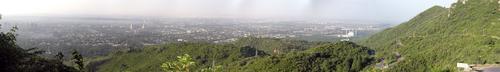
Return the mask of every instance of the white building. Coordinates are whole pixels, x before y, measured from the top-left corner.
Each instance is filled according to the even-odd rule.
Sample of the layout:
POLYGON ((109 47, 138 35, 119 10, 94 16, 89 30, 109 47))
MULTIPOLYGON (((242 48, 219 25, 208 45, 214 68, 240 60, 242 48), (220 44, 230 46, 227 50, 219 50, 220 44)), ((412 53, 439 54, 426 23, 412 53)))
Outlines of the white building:
POLYGON ((177 39, 177 41, 182 42, 186 40, 181 39, 177 39))
POLYGON ((345 38, 350 37, 354 37, 355 36, 355 32, 349 31, 351 32, 348 32, 344 35, 339 35, 336 37, 347 37, 345 38))
POLYGON ((146 21, 144 19, 142 25, 141 29, 144 29, 145 27, 145 25, 146 21))
POLYGON ((130 28, 129 26, 130 30, 133 30, 133 24, 130 24, 130 28))
POLYGON ((472 69, 470 65, 465 63, 457 63, 457 67, 463 69, 463 71, 467 71, 465 72, 470 71, 472 70, 472 69))

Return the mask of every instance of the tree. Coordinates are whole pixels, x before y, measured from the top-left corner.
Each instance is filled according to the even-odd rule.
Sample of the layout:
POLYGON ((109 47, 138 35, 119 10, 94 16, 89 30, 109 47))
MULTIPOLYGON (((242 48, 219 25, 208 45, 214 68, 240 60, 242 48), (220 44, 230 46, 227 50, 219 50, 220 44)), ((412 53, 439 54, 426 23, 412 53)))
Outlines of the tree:
MULTIPOLYGON (((17 29, 17 27, 13 27, 10 31, 6 32, 0 32, 0 71, 3 72, 74 72, 77 70, 76 69, 66 66, 59 61, 53 60, 49 60, 42 57, 36 55, 45 52, 43 51, 32 51, 38 49, 36 48, 31 48, 26 50, 16 45, 16 35, 15 33, 17 29)), ((1 16, 0 14, 0 18, 1 20, 1 16)))
POLYGON ((20 63, 23 58, 26 57, 21 48, 20 48, 15 44, 16 38, 14 33, 16 28, 14 28, 10 30, 12 31, 6 32, 0 32, 0 68, 1 71, 16 71, 16 65, 19 65, 16 63, 20 63))
POLYGON ((369 66, 373 62, 373 58, 370 54, 370 49, 366 47, 358 45, 352 42, 341 41, 343 42, 332 43, 320 45, 312 48, 305 51, 297 52, 292 52, 282 55, 268 56, 259 58, 249 61, 244 65, 239 65, 244 67, 237 69, 242 69, 248 71, 253 71, 258 72, 262 71, 267 72, 267 71, 272 72, 358 72, 369 66))
POLYGON ((201 71, 199 72, 222 72, 222 66, 218 65, 216 66, 215 66, 207 68, 201 69, 201 71))
POLYGON ((72 52, 73 56, 74 61, 75 59, 74 63, 77 64, 78 69, 81 71, 83 71, 84 67, 83 61, 84 63, 83 58, 83 56, 77 51, 75 50, 72 52))
POLYGON ((165 72, 190 72, 190 68, 189 67, 195 64, 194 60, 192 59, 190 55, 186 54, 185 54, 181 56, 177 56, 177 61, 169 62, 162 63, 161 67, 162 67, 165 72))
POLYGON ((130 67, 126 64, 121 64, 120 67, 120 72, 127 72, 126 69, 130 67))
POLYGON ((199 72, 222 72, 222 66, 218 65, 217 66, 205 68, 200 70, 202 71, 199 72))
POLYGON ((64 56, 62 52, 58 52, 56 56, 55 57, 57 60, 62 61, 64 56))

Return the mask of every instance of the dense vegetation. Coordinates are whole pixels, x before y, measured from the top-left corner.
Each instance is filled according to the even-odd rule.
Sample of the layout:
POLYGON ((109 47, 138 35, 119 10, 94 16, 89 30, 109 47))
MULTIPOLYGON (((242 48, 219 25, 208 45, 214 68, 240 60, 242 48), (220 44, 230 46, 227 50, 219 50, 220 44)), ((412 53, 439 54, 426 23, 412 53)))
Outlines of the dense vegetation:
POLYGON ((242 38, 235 42, 221 44, 205 43, 173 43, 160 45, 148 46, 142 50, 138 51, 120 52, 114 53, 106 63, 100 66, 100 71, 106 72, 123 71, 151 71, 155 72, 164 71, 165 67, 169 68, 172 65, 178 65, 172 62, 183 62, 183 60, 177 61, 178 56, 182 56, 187 53, 194 61, 193 65, 189 67, 189 71, 202 71, 212 68, 220 68, 224 71, 236 72, 241 71, 350 71, 350 72, 362 70, 373 62, 373 57, 369 53, 373 51, 366 47, 360 46, 350 42, 326 43, 319 43, 293 40, 262 38, 242 38), (279 47, 282 52, 278 53, 273 47, 279 47), (252 44, 252 42, 260 43, 262 44, 252 44), (119 66, 127 66, 126 68, 119 66))
MULTIPOLYGON (((373 60, 371 53, 375 53, 373 51, 365 47, 357 45, 351 42, 337 42, 339 43, 327 44, 318 46, 305 51, 297 52, 292 52, 287 54, 270 56, 263 57, 255 59, 248 61, 241 62, 238 64, 242 67, 238 68, 243 71, 258 72, 266 71, 275 72, 323 72, 341 71, 354 72, 360 71, 364 68, 371 64, 373 60)), ((237 65, 232 67, 238 67, 237 65)))
POLYGON ((410 71, 424 72, 433 71, 456 71, 456 63, 463 62, 471 64, 493 64, 500 61, 500 40, 500 14, 500 7, 499 0, 463 0, 465 3, 460 2, 453 4, 451 8, 445 8, 437 6, 429 9, 415 17, 409 21, 393 28, 387 29, 373 36, 361 43, 361 44, 373 48, 378 51, 376 57, 381 60, 380 64, 390 66, 385 71, 405 72, 410 71))

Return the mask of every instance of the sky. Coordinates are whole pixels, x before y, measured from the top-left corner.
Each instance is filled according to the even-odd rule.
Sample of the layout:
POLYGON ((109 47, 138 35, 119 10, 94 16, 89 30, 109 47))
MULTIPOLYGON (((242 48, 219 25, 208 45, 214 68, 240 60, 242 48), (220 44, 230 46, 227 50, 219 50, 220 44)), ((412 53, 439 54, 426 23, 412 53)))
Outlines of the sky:
POLYGON ((454 0, 0 0, 0 14, 7 16, 8 15, 95 15, 118 16, 154 16, 177 17, 320 17, 340 19, 367 20, 377 21, 398 22, 406 21, 421 12, 435 5, 448 6, 452 3, 457 2, 454 0))

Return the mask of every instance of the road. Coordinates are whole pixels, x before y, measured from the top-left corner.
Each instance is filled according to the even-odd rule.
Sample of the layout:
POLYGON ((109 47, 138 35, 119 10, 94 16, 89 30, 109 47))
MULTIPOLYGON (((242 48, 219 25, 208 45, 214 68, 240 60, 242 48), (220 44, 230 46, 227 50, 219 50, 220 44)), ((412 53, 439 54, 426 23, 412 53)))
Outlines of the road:
POLYGON ((482 69, 482 71, 480 72, 500 72, 500 67, 488 67, 490 68, 486 68, 482 69))

